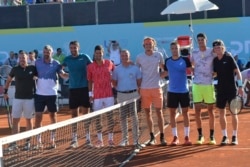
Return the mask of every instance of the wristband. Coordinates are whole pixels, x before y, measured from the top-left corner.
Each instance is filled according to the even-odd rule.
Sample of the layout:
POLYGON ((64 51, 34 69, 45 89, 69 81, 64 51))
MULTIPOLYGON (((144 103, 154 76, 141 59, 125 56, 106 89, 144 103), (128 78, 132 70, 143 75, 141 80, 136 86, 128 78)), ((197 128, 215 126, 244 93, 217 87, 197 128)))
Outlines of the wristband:
POLYGON ((237 83, 238 87, 242 87, 243 86, 242 81, 243 80, 237 80, 237 83))
POLYGON ((92 91, 89 91, 89 97, 92 97, 93 95, 92 91))
POLYGON ((8 93, 8 89, 4 89, 4 94, 7 94, 8 93))

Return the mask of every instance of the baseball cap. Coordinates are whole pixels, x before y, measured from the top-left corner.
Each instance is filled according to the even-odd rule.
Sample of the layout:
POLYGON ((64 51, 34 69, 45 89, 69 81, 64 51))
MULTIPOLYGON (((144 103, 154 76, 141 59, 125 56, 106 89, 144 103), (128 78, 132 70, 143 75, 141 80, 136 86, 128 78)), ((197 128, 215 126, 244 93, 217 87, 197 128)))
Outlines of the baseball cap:
POLYGON ((213 47, 218 46, 225 46, 223 41, 221 40, 217 40, 213 41, 212 45, 213 47))

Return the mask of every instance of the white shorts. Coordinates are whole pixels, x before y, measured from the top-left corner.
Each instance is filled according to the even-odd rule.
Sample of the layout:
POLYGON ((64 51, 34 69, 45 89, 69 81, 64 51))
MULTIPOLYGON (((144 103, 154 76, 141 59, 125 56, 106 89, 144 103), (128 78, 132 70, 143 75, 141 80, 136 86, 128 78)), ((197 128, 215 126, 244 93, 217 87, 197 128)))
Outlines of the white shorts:
POLYGON ((114 105, 114 97, 108 97, 106 98, 94 99, 93 106, 93 110, 96 111, 104 108, 109 107, 114 105))
POLYGON ((30 119, 34 117, 35 109, 34 103, 34 99, 13 99, 12 108, 12 117, 15 118, 21 118, 23 116, 25 118, 30 119))

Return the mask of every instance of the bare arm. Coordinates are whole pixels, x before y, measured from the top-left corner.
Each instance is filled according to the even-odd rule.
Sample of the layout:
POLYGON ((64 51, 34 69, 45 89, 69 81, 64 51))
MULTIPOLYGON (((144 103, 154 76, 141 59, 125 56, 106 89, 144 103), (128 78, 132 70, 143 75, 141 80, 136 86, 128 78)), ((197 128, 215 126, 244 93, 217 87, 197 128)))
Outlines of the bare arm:
POLYGON ((117 86, 117 82, 118 84, 117 80, 112 80, 112 84, 115 89, 117 86))
POLYGON ((5 84, 4 89, 4 98, 7 99, 8 99, 8 94, 7 94, 9 87, 11 84, 13 78, 9 76, 8 77, 5 84))
POLYGON ((237 77, 238 89, 239 87, 238 92, 238 94, 243 97, 243 90, 242 85, 243 87, 242 80, 242 76, 240 71, 239 68, 235 68, 237 69, 234 69, 234 71, 237 77))

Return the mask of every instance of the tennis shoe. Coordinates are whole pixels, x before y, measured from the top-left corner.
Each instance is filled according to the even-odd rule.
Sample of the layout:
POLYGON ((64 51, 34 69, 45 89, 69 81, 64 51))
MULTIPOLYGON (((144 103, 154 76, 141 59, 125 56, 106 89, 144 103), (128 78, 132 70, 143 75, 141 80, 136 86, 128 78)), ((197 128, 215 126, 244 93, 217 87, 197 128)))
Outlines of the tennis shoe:
POLYGON ((199 135, 198 140, 197 139, 196 144, 200 145, 204 143, 204 136, 203 135, 199 135))
POLYGON ((92 147, 93 146, 90 140, 86 140, 86 141, 85 145, 89 147, 92 147))
POLYGON ((57 147, 55 143, 52 143, 49 148, 50 149, 56 149, 56 147, 57 147))
POLYGON ((10 143, 7 149, 7 151, 11 151, 18 150, 18 147, 16 142, 12 142, 14 143, 10 143))
POLYGON ((134 142, 134 144, 133 144, 136 148, 141 149, 145 147, 146 147, 146 145, 138 142, 134 142))
POLYGON ((231 144, 234 145, 238 145, 238 141, 237 136, 232 136, 232 140, 231 144))
POLYGON ((179 144, 179 140, 177 136, 174 136, 173 141, 171 143, 172 146, 175 146, 179 144))
POLYGON ((108 144, 110 147, 114 147, 115 145, 113 141, 114 140, 110 140, 109 139, 108 144))
POLYGON ((73 140, 70 145, 71 148, 77 148, 78 146, 78 141, 77 140, 73 140))
POLYGON ((212 145, 216 145, 216 141, 214 137, 210 137, 210 139, 209 144, 212 145))
POLYGON ((148 146, 155 145, 156 143, 156 141, 154 137, 150 137, 152 138, 149 140, 150 141, 145 144, 148 146))
POLYGON ((223 136, 221 143, 221 146, 227 145, 229 142, 229 140, 227 136, 223 136))
POLYGON ((192 143, 189 138, 188 136, 185 136, 184 140, 184 144, 185 146, 189 146, 193 144, 192 143))
POLYGON ((118 145, 123 147, 129 145, 129 142, 126 140, 122 140, 120 144, 118 145))
POLYGON ((41 143, 39 143, 33 147, 33 150, 38 150, 43 149, 43 144, 41 143))
POLYGON ((99 148, 104 146, 103 141, 99 140, 98 140, 95 146, 95 147, 99 148))
POLYGON ((26 142, 24 146, 23 150, 26 151, 30 150, 31 145, 30 142, 26 142))
POLYGON ((163 146, 167 146, 167 143, 165 139, 164 138, 160 138, 161 145, 163 146))

